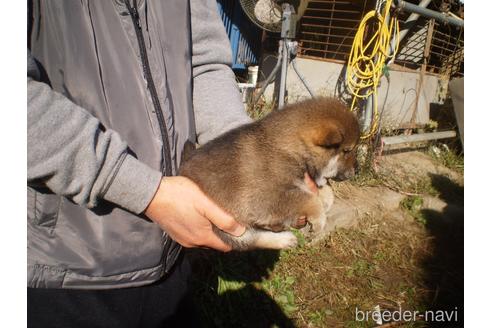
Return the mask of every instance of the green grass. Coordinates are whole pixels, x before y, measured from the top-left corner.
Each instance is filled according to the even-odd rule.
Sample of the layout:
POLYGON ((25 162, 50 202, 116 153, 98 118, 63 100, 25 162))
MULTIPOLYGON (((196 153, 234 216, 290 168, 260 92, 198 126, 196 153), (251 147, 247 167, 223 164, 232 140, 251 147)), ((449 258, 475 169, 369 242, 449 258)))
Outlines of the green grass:
POLYGON ((361 277, 365 276, 370 275, 373 269, 373 264, 369 262, 364 259, 356 259, 352 264, 347 270, 347 276, 350 277, 361 277))
POLYGON ((455 149, 450 148, 446 145, 433 145, 429 147, 427 152, 436 162, 450 169, 462 174, 464 173, 464 154, 455 149))
POLYGON ((265 279, 261 282, 260 287, 268 293, 288 316, 292 315, 298 308, 295 301, 294 291, 292 287, 295 282, 295 278, 291 276, 274 275, 269 279, 265 279))
MULTIPOLYGON (((385 187, 409 193, 400 203, 400 210, 410 214, 402 219, 387 218, 383 213, 362 214, 356 227, 334 231, 329 237, 316 244, 310 244, 299 231, 292 231, 297 235, 299 247, 284 251, 260 251, 223 254, 208 252, 197 257, 198 273, 194 279, 195 291, 194 297, 205 327, 374 327, 375 323, 371 321, 357 322, 354 318, 354 309, 369 310, 380 304, 381 309, 396 310, 400 307, 404 309, 423 311, 441 306, 460 304, 462 285, 459 253, 462 249, 462 229, 447 226, 451 212, 439 213, 423 209, 425 196, 436 196, 457 205, 463 204, 463 187, 443 176, 409 174, 404 175, 381 171, 376 172, 367 166, 367 170, 351 183, 357 185, 372 185, 385 187)), ((403 327, 423 327, 423 322, 406 323, 403 327)))
POLYGON ((198 304, 202 305, 201 311, 205 326, 216 327, 370 327, 373 322, 354 322, 354 308, 369 309, 378 304, 386 308, 395 308, 399 303, 411 309, 421 305, 426 295, 423 291, 422 272, 418 265, 426 244, 422 226, 405 222, 387 222, 382 218, 367 216, 356 228, 338 230, 327 239, 315 245, 306 244, 293 250, 278 252, 260 252, 227 254, 221 255, 214 253, 213 258, 208 258, 208 276, 202 273, 196 283, 199 287, 195 296, 198 304))
POLYGON ((220 276, 218 276, 218 282, 217 293, 219 296, 231 291, 238 291, 242 289, 246 286, 246 283, 241 281, 231 280, 227 280, 224 278, 220 276))
POLYGON ((249 103, 247 107, 247 113, 252 119, 257 120, 258 120, 262 118, 272 111, 274 107, 274 103, 270 101, 271 102, 265 102, 264 100, 260 100, 255 104, 249 103))
POLYGON ((325 323, 325 318, 328 316, 332 315, 333 313, 332 311, 327 309, 328 310, 320 310, 312 311, 307 313, 307 318, 308 320, 312 325, 322 327, 325 323))
POLYGON ((374 187, 378 186, 390 188, 395 191, 407 194, 421 195, 425 194, 433 196, 438 196, 438 192, 433 184, 432 178, 426 175, 412 174, 408 173, 404 177, 397 173, 392 171, 382 171, 377 172, 372 168, 367 165, 354 177, 349 181, 354 185, 360 187, 368 187, 366 186, 374 187))
POLYGON ((425 225, 427 224, 427 221, 421 210, 422 208, 423 202, 423 198, 419 196, 409 196, 402 200, 400 204, 402 208, 406 211, 419 223, 425 225))

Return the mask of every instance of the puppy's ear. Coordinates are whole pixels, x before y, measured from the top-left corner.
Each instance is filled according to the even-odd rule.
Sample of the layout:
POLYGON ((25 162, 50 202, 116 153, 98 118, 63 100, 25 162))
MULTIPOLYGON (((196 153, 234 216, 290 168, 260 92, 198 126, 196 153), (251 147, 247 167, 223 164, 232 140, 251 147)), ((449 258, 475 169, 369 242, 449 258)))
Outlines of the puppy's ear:
POLYGON ((337 125, 333 124, 329 124, 329 125, 326 130, 326 132, 323 143, 325 147, 330 148, 336 148, 340 146, 344 139, 344 136, 337 125))

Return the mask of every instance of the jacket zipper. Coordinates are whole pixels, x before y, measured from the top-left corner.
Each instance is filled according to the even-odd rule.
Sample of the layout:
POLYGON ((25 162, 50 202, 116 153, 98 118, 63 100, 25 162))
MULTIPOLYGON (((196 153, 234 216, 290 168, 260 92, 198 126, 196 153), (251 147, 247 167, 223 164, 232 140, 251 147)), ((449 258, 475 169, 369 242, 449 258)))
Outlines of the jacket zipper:
POLYGON ((161 167, 161 172, 166 176, 172 176, 172 165, 169 140, 169 137, 167 133, 167 127, 156 89, 151 72, 142 30, 141 28, 139 15, 137 7, 136 0, 133 1, 133 8, 130 4, 129 0, 125 0, 125 4, 130 14, 136 34, 140 53, 144 76, 146 80, 158 121, 163 145, 163 159, 161 167))

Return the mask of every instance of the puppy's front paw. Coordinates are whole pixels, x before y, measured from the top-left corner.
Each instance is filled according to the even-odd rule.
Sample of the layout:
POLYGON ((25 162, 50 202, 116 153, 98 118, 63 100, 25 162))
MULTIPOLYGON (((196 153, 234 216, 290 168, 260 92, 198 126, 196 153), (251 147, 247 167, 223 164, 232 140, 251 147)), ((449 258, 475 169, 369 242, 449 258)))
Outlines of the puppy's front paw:
POLYGON ((319 234, 323 232, 326 225, 327 219, 325 215, 321 215, 320 217, 313 219, 310 221, 310 225, 311 227, 310 232, 315 235, 319 234))
POLYGON ((322 203, 324 207, 325 212, 328 212, 329 210, 332 206, 334 202, 334 194, 332 188, 328 185, 324 185, 319 191, 319 196, 318 196, 322 203))

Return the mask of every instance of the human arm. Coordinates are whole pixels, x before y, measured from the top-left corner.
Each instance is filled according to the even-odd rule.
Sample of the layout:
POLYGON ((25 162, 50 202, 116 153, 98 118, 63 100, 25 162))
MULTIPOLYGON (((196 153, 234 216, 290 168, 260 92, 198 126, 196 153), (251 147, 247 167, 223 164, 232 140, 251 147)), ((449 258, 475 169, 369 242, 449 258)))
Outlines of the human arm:
POLYGON ((147 166, 128 153, 127 145, 116 132, 109 129, 103 130, 99 121, 85 110, 72 102, 61 94, 54 91, 47 84, 37 81, 39 74, 35 60, 28 53, 28 163, 27 182, 30 186, 47 188, 58 195, 63 196, 82 206, 91 208, 96 206, 101 198, 119 205, 139 215, 146 209, 145 214, 163 228, 174 239, 185 246, 200 246, 209 247, 225 251, 230 249, 213 233, 211 220, 216 226, 234 234, 241 234, 240 227, 231 217, 224 213, 203 194, 195 184, 185 178, 179 177, 167 177, 161 182, 161 173, 147 166))
POLYGON ((232 57, 231 47, 225 29, 217 11, 217 5, 215 0, 194 0, 190 1, 191 11, 193 83, 193 99, 198 143, 203 144, 221 134, 235 127, 251 122, 251 120, 245 112, 234 74, 231 69, 232 57))
POLYGON ((27 84, 27 161, 27 185, 44 187, 61 196, 68 198, 77 204, 91 208, 96 206, 101 198, 115 203, 134 213, 141 213, 147 206, 158 188, 162 173, 147 166, 128 153, 127 145, 116 131, 103 129, 99 121, 84 109, 78 106, 63 95, 53 90, 45 83, 37 81, 40 74, 35 60, 28 51, 27 64, 28 69, 27 84))

